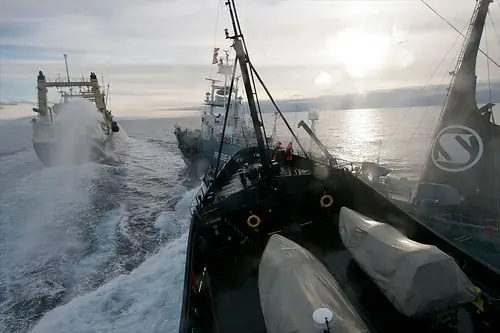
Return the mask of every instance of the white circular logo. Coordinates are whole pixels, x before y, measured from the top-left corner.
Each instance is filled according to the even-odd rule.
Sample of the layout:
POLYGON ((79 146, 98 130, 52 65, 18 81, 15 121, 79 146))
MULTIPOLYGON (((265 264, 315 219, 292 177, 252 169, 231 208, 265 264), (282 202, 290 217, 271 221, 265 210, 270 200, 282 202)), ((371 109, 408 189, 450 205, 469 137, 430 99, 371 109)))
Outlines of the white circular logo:
POLYGON ((478 133, 469 127, 458 125, 452 125, 444 128, 438 133, 432 148, 431 155, 433 162, 440 169, 449 172, 459 172, 467 170, 471 168, 478 163, 482 156, 483 152, 483 143, 481 138, 478 133))

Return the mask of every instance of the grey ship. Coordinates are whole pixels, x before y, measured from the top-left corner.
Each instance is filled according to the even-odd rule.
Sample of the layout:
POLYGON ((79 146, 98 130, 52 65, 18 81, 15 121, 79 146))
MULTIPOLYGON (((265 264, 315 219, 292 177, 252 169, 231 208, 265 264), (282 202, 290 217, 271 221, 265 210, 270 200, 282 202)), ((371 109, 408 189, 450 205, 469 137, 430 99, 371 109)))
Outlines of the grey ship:
MULTIPOLYGON (((65 54, 67 80, 60 79, 48 80, 42 71, 39 71, 37 79, 38 107, 33 109, 39 116, 32 119, 33 131, 33 147, 39 160, 47 166, 52 166, 69 163, 62 157, 64 142, 67 138, 61 135, 58 130, 57 118, 64 111, 64 107, 74 98, 81 98, 94 102, 100 119, 97 126, 90 124, 89 128, 82 128, 82 132, 91 138, 90 148, 83 145, 72 148, 79 151, 73 154, 70 163, 75 164, 83 163, 91 161, 99 163, 109 163, 111 159, 111 153, 114 148, 113 137, 120 129, 106 105, 106 94, 101 91, 96 74, 92 72, 89 80, 83 79, 79 81, 70 79, 65 54), (61 95, 61 101, 49 108, 47 99, 48 88, 58 88, 61 95), (78 88, 78 93, 72 91, 78 88), (88 152, 82 150, 89 150, 88 152)), ((81 126, 89 126, 81 123, 81 126)))
MULTIPOLYGON (((217 65, 217 73, 223 80, 212 78, 205 78, 210 81, 210 92, 206 92, 201 118, 201 128, 195 130, 181 127, 176 124, 174 132, 183 158, 188 165, 202 171, 215 162, 220 154, 223 162, 229 160, 231 156, 242 148, 257 145, 254 129, 242 116, 242 97, 238 95, 238 87, 239 77, 235 76, 234 61, 230 60, 229 51, 225 51, 225 57, 216 58, 219 50, 215 48, 213 65, 217 65), (232 90, 230 84, 234 85, 232 90)), ((272 145, 274 141, 273 136, 266 137, 268 145, 272 145)))

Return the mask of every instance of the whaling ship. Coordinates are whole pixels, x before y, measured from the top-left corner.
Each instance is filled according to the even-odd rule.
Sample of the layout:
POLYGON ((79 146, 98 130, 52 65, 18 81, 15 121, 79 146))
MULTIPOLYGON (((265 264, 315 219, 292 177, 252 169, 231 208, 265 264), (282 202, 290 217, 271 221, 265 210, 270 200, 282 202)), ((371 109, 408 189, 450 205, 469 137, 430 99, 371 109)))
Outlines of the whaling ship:
MULTIPOLYGON (((203 170, 217 160, 220 154, 222 160, 227 161, 235 153, 243 147, 256 146, 255 132, 251 126, 244 118, 242 112, 242 98, 239 94, 239 77, 235 77, 233 62, 230 58, 230 52, 225 50, 225 57, 219 57, 219 49, 215 48, 213 56, 213 65, 217 65, 217 74, 221 75, 224 79, 206 78, 211 82, 210 91, 206 93, 202 112, 200 129, 193 130, 175 125, 174 133, 178 142, 178 146, 185 161, 189 165, 194 165, 203 170), (235 86, 230 87, 230 83, 235 86)), ((273 136, 266 137, 268 144, 273 144, 273 136)))
POLYGON ((81 141, 90 140, 90 147, 83 147, 89 151, 76 151, 70 163, 78 163, 92 161, 106 164, 109 158, 109 154, 113 149, 113 134, 121 130, 106 105, 106 95, 101 90, 96 74, 92 71, 89 80, 70 80, 65 54, 67 80, 57 79, 48 81, 41 70, 37 76, 38 107, 33 109, 39 116, 32 119, 33 129, 33 147, 38 157, 44 164, 51 166, 68 162, 63 160, 61 156, 65 138, 59 135, 56 127, 57 118, 74 98, 83 98, 95 104, 99 119, 97 126, 92 126, 86 131, 82 131, 87 138, 81 138, 81 141), (61 95, 61 101, 49 107, 47 94, 50 87, 58 88, 61 95), (73 89, 78 90, 76 94, 73 89))

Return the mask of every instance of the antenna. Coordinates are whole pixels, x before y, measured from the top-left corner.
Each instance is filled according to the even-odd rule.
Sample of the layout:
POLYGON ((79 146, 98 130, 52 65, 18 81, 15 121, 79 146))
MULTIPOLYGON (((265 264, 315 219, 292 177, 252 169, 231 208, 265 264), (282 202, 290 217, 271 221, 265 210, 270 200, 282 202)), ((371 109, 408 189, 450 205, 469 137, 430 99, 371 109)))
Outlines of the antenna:
POLYGON ((69 70, 68 67, 67 58, 67 54, 64 54, 65 64, 66 71, 67 77, 67 81, 70 82, 69 70))
MULTIPOLYGON (((229 9, 234 36, 230 36, 228 29, 225 30, 226 39, 230 39, 233 40, 233 45, 236 55, 236 60, 235 65, 239 62, 241 75, 246 93, 247 97, 247 101, 255 133, 260 155, 262 166, 266 175, 269 175, 270 163, 266 148, 266 143, 264 139, 263 129, 263 125, 259 119, 258 114, 257 105, 255 99, 255 93, 252 88, 252 84, 250 80, 249 66, 251 66, 246 49, 242 41, 242 36, 241 29, 239 29, 239 22, 237 13, 234 4, 234 0, 225 2, 229 9)), ((234 71, 236 67, 234 67, 232 76, 234 79, 234 71)))
POLYGON ((207 78, 209 77, 205 78, 205 80, 211 81, 213 83, 218 82, 222 82, 222 81, 217 79, 211 78, 207 78))
POLYGON ((105 100, 105 104, 107 108, 108 103, 109 91, 110 85, 108 82, 107 87, 105 100))
POLYGON ((331 329, 334 323, 334 319, 335 319, 331 310, 327 308, 318 308, 312 314, 314 325, 325 332, 331 332, 331 329))
MULTIPOLYGON (((69 71, 68 67, 67 58, 67 54, 62 55, 64 56, 66 72, 67 76, 67 81, 69 84, 70 80, 69 71)), ((72 93, 72 87, 70 87, 70 96, 72 93)))

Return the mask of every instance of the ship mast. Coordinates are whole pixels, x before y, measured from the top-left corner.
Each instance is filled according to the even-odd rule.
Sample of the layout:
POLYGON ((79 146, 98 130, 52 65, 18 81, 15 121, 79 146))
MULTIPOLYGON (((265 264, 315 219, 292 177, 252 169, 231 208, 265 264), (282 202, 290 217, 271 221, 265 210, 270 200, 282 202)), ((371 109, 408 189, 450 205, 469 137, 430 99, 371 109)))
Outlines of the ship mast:
MULTIPOLYGON (((68 84, 70 82, 70 78, 67 59, 67 54, 64 54, 65 66, 67 76, 67 80, 68 84)), ((74 88, 70 87, 70 95, 72 95, 72 89, 74 88)))
POLYGON ((228 0, 226 3, 229 9, 234 33, 234 36, 230 36, 228 30, 225 28, 226 38, 234 41, 233 47, 236 53, 236 61, 238 61, 240 66, 241 75, 246 93, 248 104, 257 142, 262 165, 266 175, 269 175, 270 163, 266 148, 262 127, 263 127, 263 123, 259 120, 257 106, 255 100, 255 96, 250 79, 249 63, 248 56, 241 40, 242 34, 239 28, 239 23, 236 9, 234 4, 234 0, 228 0))
POLYGON ((462 49, 460 51, 458 60, 455 69, 452 73, 452 79, 448 91, 448 99, 444 107, 437 129, 441 128, 441 123, 449 121, 449 118, 457 118, 464 117, 472 111, 477 113, 476 90, 476 65, 479 48, 489 6, 492 0, 479 0, 474 11, 462 49))
MULTIPOLYGON (((480 44, 486 21, 489 5, 493 0, 478 0, 474 9, 466 37, 462 46, 452 79, 450 84, 448 97, 444 105, 433 136, 433 142, 430 147, 419 183, 445 184, 453 188, 466 199, 464 203, 474 208, 474 215, 478 216, 477 207, 481 207, 488 211, 492 211, 491 201, 484 198, 497 196, 499 183, 496 179, 493 185, 490 178, 492 162, 495 155, 491 149, 487 149, 500 135, 500 129, 490 122, 490 115, 480 112, 486 109, 490 109, 494 104, 488 103, 479 110, 476 98, 476 85, 477 81, 476 70, 477 56, 480 51, 480 44)), ((438 199, 442 198, 437 190, 431 197, 438 199)), ((427 193, 420 197, 428 197, 427 193)))

